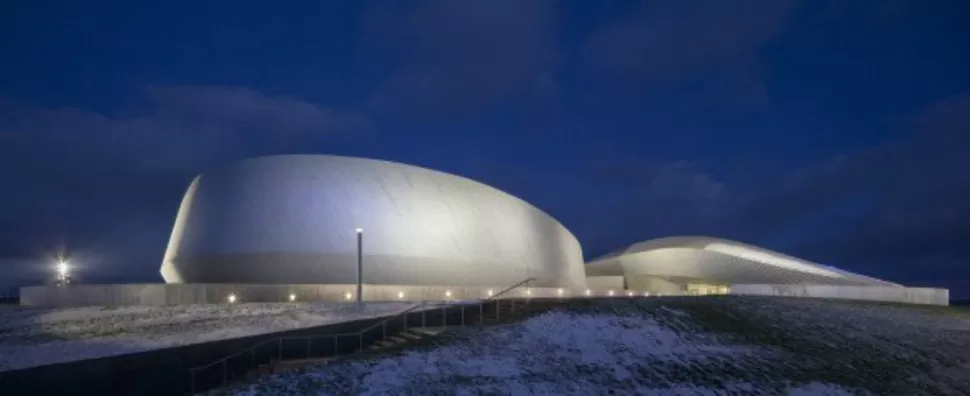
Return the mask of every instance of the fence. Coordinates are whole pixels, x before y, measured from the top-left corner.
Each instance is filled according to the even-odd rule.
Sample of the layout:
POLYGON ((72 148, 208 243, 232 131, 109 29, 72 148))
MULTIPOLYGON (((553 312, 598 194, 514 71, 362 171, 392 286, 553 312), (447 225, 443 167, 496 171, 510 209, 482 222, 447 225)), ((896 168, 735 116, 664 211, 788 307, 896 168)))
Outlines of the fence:
MULTIPOLYGON (((523 286, 527 287, 535 278, 528 278, 485 299, 473 303, 459 302, 430 308, 425 304, 416 306, 389 317, 359 331, 348 333, 296 336, 286 336, 264 341, 245 349, 202 366, 196 367, 189 370, 192 393, 225 386, 232 381, 243 378, 263 364, 290 359, 333 358, 366 353, 365 347, 384 340, 389 336, 406 330, 411 327, 448 326, 462 326, 470 324, 483 324, 485 319, 486 306, 494 306, 494 311, 488 311, 500 319, 502 299, 513 290, 523 286)), ((511 310, 515 309, 515 299, 510 299, 511 310)))

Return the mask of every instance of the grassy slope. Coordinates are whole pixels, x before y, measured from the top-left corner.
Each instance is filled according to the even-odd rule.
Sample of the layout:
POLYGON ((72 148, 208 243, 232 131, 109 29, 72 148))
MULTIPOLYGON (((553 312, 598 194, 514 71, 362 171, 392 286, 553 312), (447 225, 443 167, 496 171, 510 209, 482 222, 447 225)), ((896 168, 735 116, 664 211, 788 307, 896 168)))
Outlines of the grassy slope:
POLYGON ((340 394, 345 392, 447 394, 459 390, 471 393, 507 393, 525 389, 529 392, 599 392, 611 388, 616 394, 639 393, 690 394, 724 390, 736 394, 778 394, 794 388, 826 383, 859 393, 920 395, 925 394, 970 394, 970 311, 962 309, 806 299, 743 297, 609 299, 593 303, 579 301, 552 313, 514 325, 459 331, 415 350, 380 359, 339 363, 264 380, 242 393, 278 392, 340 394), (393 377, 396 372, 412 370, 415 365, 434 368, 406 373, 389 385, 379 377, 393 377), (608 326, 578 328, 590 317, 608 326), (618 359, 591 356, 603 348, 618 359), (631 335, 644 339, 656 339, 655 345, 627 337, 631 335), (589 330, 610 332, 606 339, 589 330), (565 339, 555 334, 560 326, 565 339))
MULTIPOLYGON (((700 299, 674 299, 634 304, 640 308, 660 305, 688 313, 692 324, 703 331, 726 335, 734 343, 762 346, 784 352, 776 358, 763 361, 771 368, 759 370, 766 380, 786 379, 796 383, 818 381, 868 390, 878 394, 970 394, 970 311, 957 308, 862 302, 784 298, 768 298, 709 297, 700 299)), ((747 377, 751 373, 735 373, 747 377)))

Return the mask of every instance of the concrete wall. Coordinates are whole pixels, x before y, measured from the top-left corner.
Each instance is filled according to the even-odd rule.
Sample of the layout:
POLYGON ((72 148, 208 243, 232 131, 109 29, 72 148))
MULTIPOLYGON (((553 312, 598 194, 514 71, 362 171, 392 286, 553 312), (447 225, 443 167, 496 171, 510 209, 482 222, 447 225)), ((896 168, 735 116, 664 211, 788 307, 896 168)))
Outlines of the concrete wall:
POLYGON ((730 295, 758 295, 848 299, 905 303, 939 305, 949 305, 948 289, 868 286, 801 285, 738 284, 731 285, 730 295))
POLYGON ((673 295, 683 293, 685 290, 685 286, 655 276, 635 275, 627 277, 627 287, 632 290, 645 291, 655 294, 673 295))
POLYGON ((625 289, 624 280, 624 276, 589 276, 587 279, 587 287, 592 290, 611 290, 621 291, 625 289))
MULTIPOLYGON (((297 301, 324 301, 347 302, 355 301, 355 285, 254 285, 232 284, 128 284, 124 285, 84 285, 23 287, 20 291, 20 305, 59 307, 143 305, 151 306, 201 304, 223 304, 228 302, 228 295, 236 295, 236 303, 257 302, 287 302, 291 293, 297 301)), ((503 290, 509 286, 483 287, 420 286, 390 285, 365 285, 363 287, 363 299, 367 301, 427 301, 472 300, 486 298, 503 290)), ((521 287, 502 295, 512 297, 565 297, 584 294, 585 289, 547 288, 531 288, 521 287)))

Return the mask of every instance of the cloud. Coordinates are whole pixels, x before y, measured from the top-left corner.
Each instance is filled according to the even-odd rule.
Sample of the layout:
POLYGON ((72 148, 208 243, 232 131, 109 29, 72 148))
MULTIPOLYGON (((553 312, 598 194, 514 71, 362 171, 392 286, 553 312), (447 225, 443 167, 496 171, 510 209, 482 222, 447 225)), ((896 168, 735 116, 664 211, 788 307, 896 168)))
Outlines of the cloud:
MULTIPOLYGON (((150 86, 145 91, 145 101, 138 112, 117 117, 74 108, 39 108, 0 100, 0 176, 0 219, 0 257, 37 257, 56 245, 63 243, 73 250, 83 247, 104 262, 122 263, 121 257, 135 252, 152 260, 160 258, 181 195, 194 175, 218 164, 245 157, 303 151, 306 146, 350 138, 368 128, 367 119, 353 113, 336 110, 287 96, 269 95, 246 88, 207 86, 150 86)), ((136 268, 144 274, 144 268, 130 265, 124 268, 136 268)), ((156 262, 143 263, 154 267, 156 262)))
POLYGON ((365 26, 365 35, 396 53, 404 65, 402 70, 394 73, 372 98, 374 108, 396 114, 441 115, 462 114, 475 111, 520 94, 541 95, 554 91, 551 80, 560 56, 555 40, 554 22, 556 14, 556 2, 543 0, 531 1, 506 0, 475 2, 434 0, 415 3, 402 9, 384 9, 384 18, 373 16, 365 26))
POLYGON ((970 282, 970 188, 970 128, 970 94, 962 94, 933 103, 888 123, 886 127, 899 130, 900 138, 862 151, 849 153, 784 175, 779 182, 769 178, 743 186, 707 164, 688 161, 653 162, 634 158, 600 157, 589 162, 587 172, 569 176, 576 189, 545 192, 575 204, 554 209, 564 223, 583 241, 586 256, 594 256, 636 241, 678 234, 702 234, 740 240, 772 248, 807 259, 897 281, 957 288, 970 282), (570 201, 570 194, 582 197, 570 201))
POLYGON ((706 2, 702 4, 692 1, 661 0, 644 2, 638 10, 618 21, 604 26, 590 36, 583 47, 584 57, 590 62, 622 77, 649 84, 675 82, 696 73, 752 56, 766 44, 777 38, 783 31, 797 6, 796 0, 755 0, 724 2, 706 2))
POLYGON ((898 140, 864 151, 840 157, 791 177, 782 189, 763 195, 750 206, 745 214, 747 220, 757 224, 764 230, 776 230, 806 217, 823 216, 840 207, 851 206, 851 215, 825 219, 828 232, 805 240, 794 248, 812 258, 839 263, 859 263, 887 273, 906 274, 907 279, 925 278, 922 272, 942 274, 970 279, 970 219, 970 175, 965 170, 970 168, 970 96, 962 94, 934 103, 894 123, 906 133, 898 140), (950 268, 961 262, 960 269, 950 268))
POLYGON ((590 160, 586 173, 570 178, 582 192, 583 199, 573 207, 562 209, 570 215, 562 220, 583 240, 585 254, 591 258, 618 248, 618 244, 630 243, 659 237, 682 234, 728 235, 737 236, 732 217, 744 200, 744 195, 713 175, 701 164, 688 161, 656 162, 630 158, 601 157, 590 160), (589 202, 597 202, 595 207, 589 207, 589 202))

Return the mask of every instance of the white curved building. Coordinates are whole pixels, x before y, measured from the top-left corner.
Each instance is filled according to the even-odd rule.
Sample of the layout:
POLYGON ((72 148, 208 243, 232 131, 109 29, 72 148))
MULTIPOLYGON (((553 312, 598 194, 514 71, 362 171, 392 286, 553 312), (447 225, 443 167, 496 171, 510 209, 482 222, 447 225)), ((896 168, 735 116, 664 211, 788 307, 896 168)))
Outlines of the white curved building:
POLYGON ((511 285, 531 277, 535 287, 585 288, 581 248, 575 237, 555 219, 527 203, 495 188, 461 177, 414 166, 378 160, 322 155, 288 155, 247 159, 195 177, 183 199, 160 271, 166 283, 301 284, 352 284, 356 282, 357 228, 363 229, 363 276, 365 284, 493 286, 511 285))
POLYGON ((591 286, 641 290, 659 293, 722 294, 727 293, 733 285, 813 285, 903 287, 897 284, 825 266, 757 247, 729 240, 697 236, 681 236, 656 239, 638 243, 596 259, 587 264, 586 271, 591 286))

